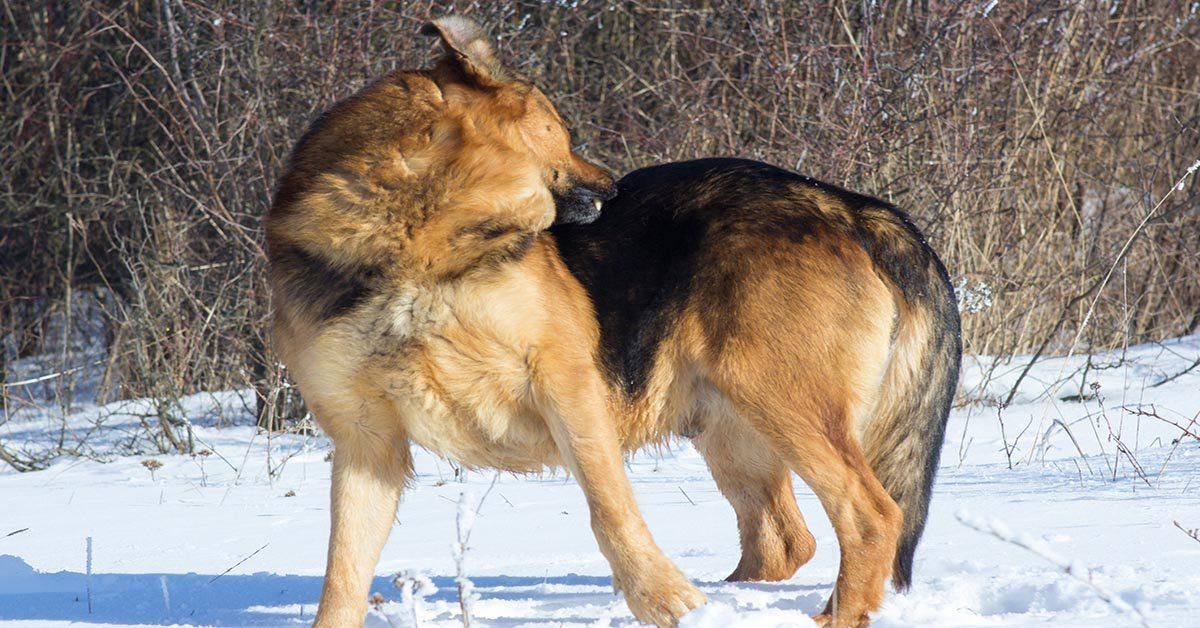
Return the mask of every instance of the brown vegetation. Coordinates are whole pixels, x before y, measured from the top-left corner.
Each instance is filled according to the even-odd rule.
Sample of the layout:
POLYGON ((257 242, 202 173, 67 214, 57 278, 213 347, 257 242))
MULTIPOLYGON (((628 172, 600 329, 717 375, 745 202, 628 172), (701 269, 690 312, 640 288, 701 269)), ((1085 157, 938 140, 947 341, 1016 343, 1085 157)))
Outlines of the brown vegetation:
MULTIPOLYGON (((964 316, 967 351, 977 353, 1080 350, 1189 333, 1200 323, 1200 185, 1183 175, 1200 157, 1200 18, 1194 1, 864 1, 611 3, 561 0, 537 3, 458 3, 452 8, 491 27, 506 57, 552 97, 591 157, 617 171, 668 160, 717 155, 754 157, 893 201, 909 210, 957 279, 990 289, 992 305, 964 316)), ((282 379, 269 351, 261 221, 290 147, 317 113, 389 69, 429 64, 437 45, 416 33, 426 18, 452 10, 441 3, 186 0, 80 1, 69 3, 8 2, 0 7, 0 96, 5 114, 0 129, 0 314, 8 359, 41 351, 49 313, 67 314, 70 293, 104 286, 111 356, 105 365, 121 396, 171 398, 194 390, 252 386, 278 396, 282 379)))

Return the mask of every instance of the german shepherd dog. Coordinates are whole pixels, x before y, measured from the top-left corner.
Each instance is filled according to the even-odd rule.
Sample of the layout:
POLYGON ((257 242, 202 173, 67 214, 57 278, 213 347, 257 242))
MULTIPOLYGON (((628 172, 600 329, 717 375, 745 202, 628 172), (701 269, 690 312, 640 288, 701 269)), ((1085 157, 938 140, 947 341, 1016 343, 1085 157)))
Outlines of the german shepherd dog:
POLYGON ((295 148, 267 219, 277 348, 316 418, 334 443, 330 546, 317 626, 361 626, 371 579, 404 486, 412 477, 411 443, 467 465, 525 473, 563 465, 575 475, 586 497, 594 535, 633 614, 642 621, 667 627, 706 599, 659 550, 641 517, 623 466, 623 454, 677 436, 690 437, 736 512, 742 555, 729 580, 786 580, 814 554, 814 542, 794 499, 790 473, 795 471, 817 494, 838 536, 842 556, 834 593, 818 624, 860 626, 881 602, 887 577, 901 590, 911 582, 913 553, 922 531, 960 358, 959 320, 944 268, 905 215, 887 203, 748 160, 705 160, 646 168, 615 183, 609 174, 572 152, 568 130, 543 92, 501 65, 488 37, 471 21, 447 16, 421 29, 440 38, 446 52, 432 70, 392 72, 317 118, 295 148))

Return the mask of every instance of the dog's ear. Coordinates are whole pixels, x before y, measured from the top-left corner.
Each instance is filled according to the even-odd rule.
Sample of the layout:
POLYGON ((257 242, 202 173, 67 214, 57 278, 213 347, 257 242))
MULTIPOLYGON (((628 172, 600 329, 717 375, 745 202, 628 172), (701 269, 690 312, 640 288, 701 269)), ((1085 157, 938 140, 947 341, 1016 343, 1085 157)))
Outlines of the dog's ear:
POLYGON ((420 31, 422 35, 439 37, 446 52, 446 58, 456 65, 465 77, 485 86, 494 86, 503 82, 507 78, 505 70, 497 57, 492 41, 485 31, 472 20, 456 15, 442 17, 425 24, 420 31))

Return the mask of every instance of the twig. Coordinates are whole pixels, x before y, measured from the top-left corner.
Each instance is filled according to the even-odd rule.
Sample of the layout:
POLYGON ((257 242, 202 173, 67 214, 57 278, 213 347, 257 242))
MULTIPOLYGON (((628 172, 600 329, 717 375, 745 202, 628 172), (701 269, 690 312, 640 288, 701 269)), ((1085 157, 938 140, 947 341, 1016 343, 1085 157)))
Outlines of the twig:
POLYGON ((471 604, 474 586, 466 574, 465 561, 466 553, 475 518, 479 515, 484 503, 494 488, 498 481, 500 475, 497 471, 488 488, 480 499, 473 512, 467 507, 471 497, 466 493, 460 494, 456 519, 457 540, 453 547, 453 552, 456 564, 456 581, 463 626, 469 628, 471 620, 471 604))
POLYGON ((1149 388, 1155 388, 1172 381, 1190 372, 1200 366, 1200 358, 1198 358, 1189 366, 1183 370, 1170 376, 1168 376, 1150 385, 1149 388))
POLYGON ((170 605, 170 596, 167 581, 167 576, 165 575, 160 575, 159 580, 162 597, 165 610, 169 615, 171 610, 170 605))
POLYGON ((247 556, 230 567, 220 574, 211 579, 207 584, 211 584, 245 562, 264 549, 270 544, 268 542, 247 556))
POLYGON ((1150 408, 1149 412, 1143 409, 1144 405, 1133 406, 1127 405, 1120 407, 1127 413, 1134 416, 1141 416, 1150 417, 1175 427, 1180 430, 1182 435, 1186 435, 1200 442, 1200 433, 1191 431, 1196 424, 1198 415, 1191 420, 1189 425, 1185 426, 1158 414, 1154 404, 1147 404, 1150 408))
POLYGON ((1173 521, 1174 525, 1182 531, 1188 536, 1194 540, 1200 543, 1200 529, 1187 529, 1182 526, 1178 521, 1173 521))
POLYGON ((84 369, 103 364, 105 360, 98 360, 92 362, 60 371, 28 379, 12 382, 8 382, 0 384, 0 388, 8 389, 37 383, 69 375, 84 369))
POLYGON ((1002 541, 1029 551, 1056 566, 1060 571, 1090 587, 1099 597, 1115 610, 1135 617, 1142 626, 1149 627, 1146 616, 1138 609, 1130 605, 1121 598, 1096 582, 1090 569, 1077 562, 1073 562, 1059 555, 1044 543, 1025 533, 1013 532, 1008 526, 996 519, 979 517, 962 510, 954 515, 962 524, 979 532, 990 535, 1002 541))
POLYGON ((1057 418, 1053 420, 1055 424, 1059 425, 1068 436, 1078 452, 1080 457, 1088 468, 1090 474, 1094 474, 1094 472, 1091 468, 1086 455, 1067 424, 1061 420, 1057 418))
POLYGON ((93 560, 93 538, 90 536, 86 538, 86 592, 88 612, 89 616, 92 612, 92 599, 91 580, 93 560))

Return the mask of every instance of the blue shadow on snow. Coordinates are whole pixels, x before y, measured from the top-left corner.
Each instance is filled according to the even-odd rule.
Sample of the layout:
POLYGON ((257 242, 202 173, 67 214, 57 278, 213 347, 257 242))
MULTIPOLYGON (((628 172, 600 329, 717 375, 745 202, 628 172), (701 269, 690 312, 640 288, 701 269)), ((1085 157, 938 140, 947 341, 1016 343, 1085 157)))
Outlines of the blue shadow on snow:
MULTIPOLYGON (((197 624, 227 626, 308 624, 312 622, 321 587, 322 577, 257 573, 249 575, 179 574, 92 574, 92 611, 88 612, 86 575, 82 573, 65 571, 53 573, 37 572, 20 557, 0 554, 0 620, 84 621, 95 623, 197 624), (295 606, 294 612, 281 612, 285 606, 295 606)), ((526 587, 544 584, 610 586, 610 577, 568 575, 547 577, 487 576, 471 577, 477 587, 526 587)), ((456 600, 457 593, 453 577, 431 577, 438 590, 428 600, 456 600)), ((399 594, 388 578, 376 577, 370 590, 382 592, 388 599, 399 599, 399 594)), ((525 599, 531 597, 530 591, 506 591, 502 589, 488 593, 487 598, 525 599)), ((537 592, 537 598, 555 598, 555 593, 537 592)), ((563 593, 572 597, 578 593, 563 593)))

